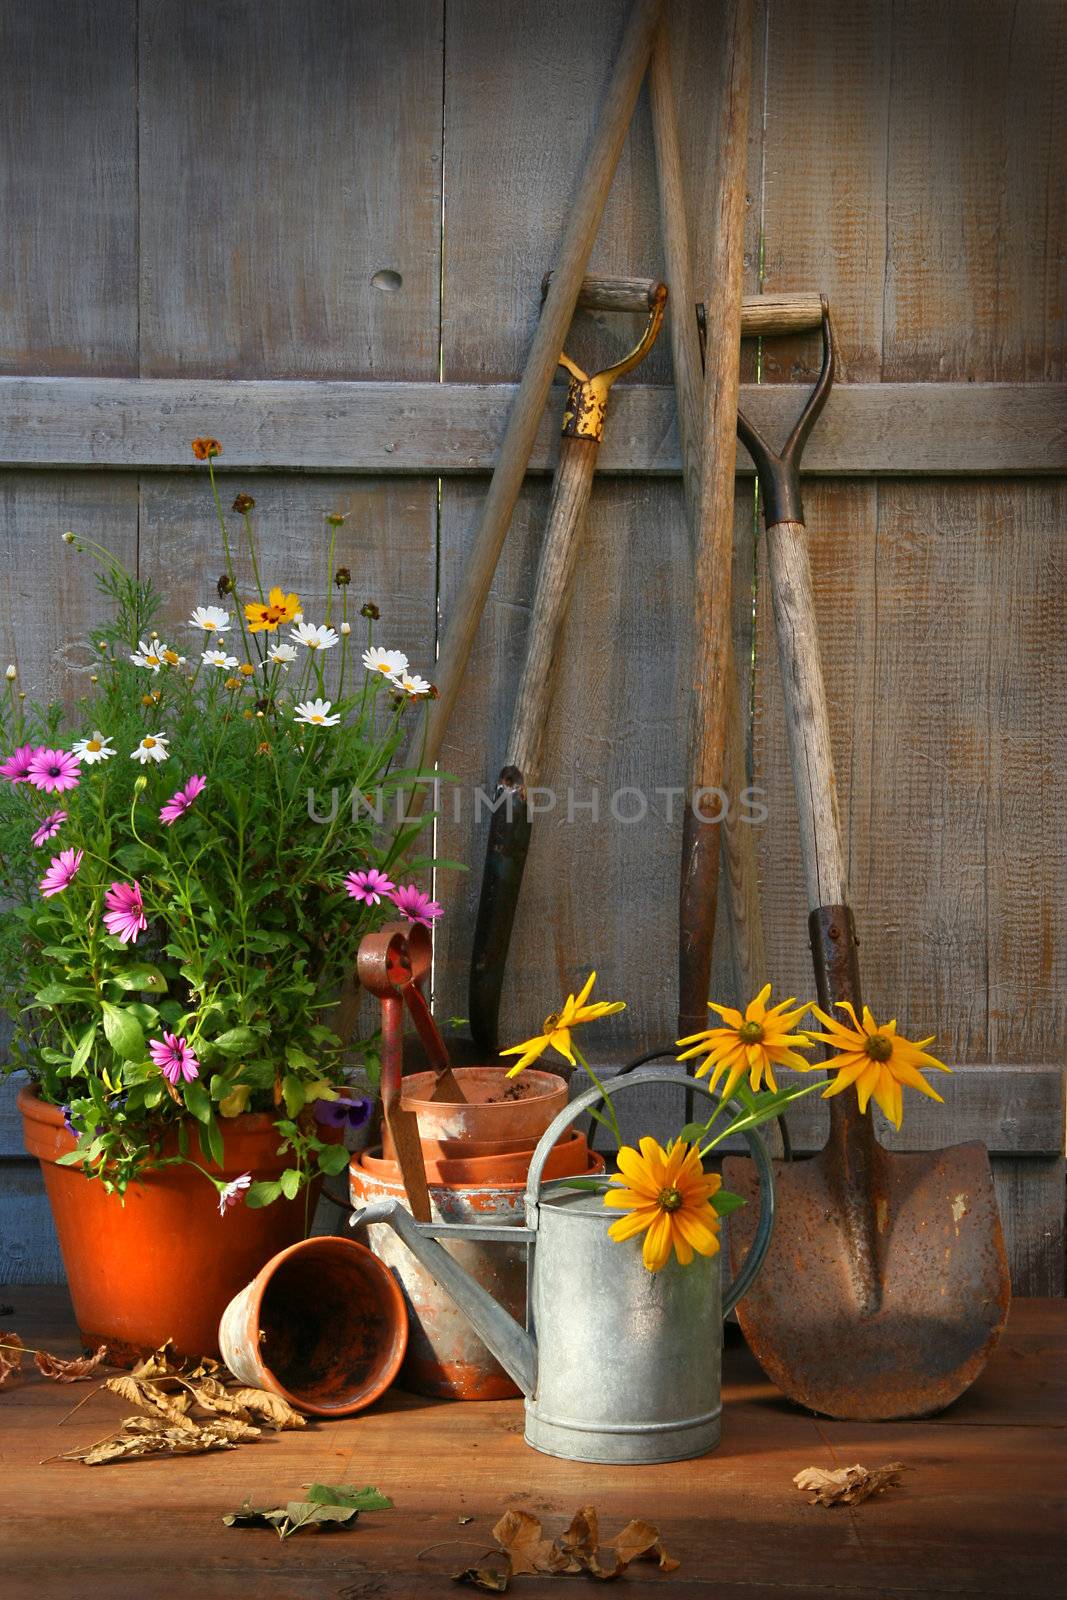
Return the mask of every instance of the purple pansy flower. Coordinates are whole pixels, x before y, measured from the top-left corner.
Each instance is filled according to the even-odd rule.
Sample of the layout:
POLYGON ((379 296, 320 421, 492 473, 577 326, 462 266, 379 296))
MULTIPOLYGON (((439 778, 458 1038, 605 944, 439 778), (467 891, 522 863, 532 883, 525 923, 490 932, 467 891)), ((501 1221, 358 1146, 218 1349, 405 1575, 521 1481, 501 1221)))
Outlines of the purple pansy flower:
POLYGON ((355 1098, 342 1097, 331 1101, 319 1099, 314 1102, 313 1110, 316 1121, 325 1126, 358 1128, 364 1126, 370 1118, 373 1102, 366 1096, 355 1098))

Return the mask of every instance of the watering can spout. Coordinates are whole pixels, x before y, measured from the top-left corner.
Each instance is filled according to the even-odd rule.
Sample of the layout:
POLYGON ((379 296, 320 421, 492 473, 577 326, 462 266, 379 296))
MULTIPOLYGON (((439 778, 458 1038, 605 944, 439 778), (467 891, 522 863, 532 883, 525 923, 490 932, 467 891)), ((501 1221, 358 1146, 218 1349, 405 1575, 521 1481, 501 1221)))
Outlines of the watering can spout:
MULTIPOLYGON (((501 1365, 529 1399, 536 1391, 537 1361, 535 1340, 463 1269, 435 1238, 435 1224, 417 1224, 411 1214, 396 1200, 377 1201, 353 1214, 350 1223, 353 1228, 381 1224, 391 1227, 416 1258, 455 1302, 501 1365)), ((480 1229, 463 1227, 463 1235, 492 1238, 513 1244, 531 1236, 528 1230, 512 1226, 480 1229)), ((442 1232, 453 1231, 442 1223, 442 1232)))

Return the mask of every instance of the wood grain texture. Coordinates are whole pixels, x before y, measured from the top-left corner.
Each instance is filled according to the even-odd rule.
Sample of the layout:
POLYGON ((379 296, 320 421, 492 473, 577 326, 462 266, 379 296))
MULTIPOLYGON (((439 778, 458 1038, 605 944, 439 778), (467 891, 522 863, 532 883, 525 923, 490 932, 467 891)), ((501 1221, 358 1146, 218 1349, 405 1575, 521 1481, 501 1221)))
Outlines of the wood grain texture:
POLYGON ((141 0, 139 15, 140 138, 141 370, 147 376, 435 377, 437 364, 443 3, 439 0, 319 0, 176 6, 169 0, 141 0))
MULTIPOLYGON (((0 377, 0 466, 195 470, 188 441, 208 427, 226 443, 219 470, 241 468, 383 474, 480 475, 492 471, 516 388, 507 384, 108 379, 0 377)), ((833 392, 803 459, 805 476, 952 476, 1053 475, 1067 473, 1067 384, 840 384, 833 392)), ((611 423, 598 460, 598 473, 676 477, 681 470, 674 395, 670 387, 623 381, 613 389, 611 423)), ((803 403, 803 393, 790 385, 741 385, 741 404, 762 433, 785 438, 803 403)), ((558 447, 561 394, 554 385, 539 425, 528 470, 539 473, 553 471, 558 447)), ((746 451, 738 444, 737 472, 750 477, 754 470, 746 451)))
POLYGON ((137 0, 38 0, 34 5, 5 7, 2 27, 3 91, 0 95, 0 203, 5 221, 0 238, 0 372, 130 374, 138 371, 137 210, 137 0))
MULTIPOLYGON (((656 1524, 679 1567, 668 1579, 640 1564, 623 1579, 635 1593, 669 1593, 673 1600, 745 1600, 772 1595, 793 1600, 881 1600, 898 1592, 929 1600, 952 1594, 1000 1600, 1037 1600, 1057 1593, 1063 1562, 1061 1461, 1067 1394, 1063 1373, 1067 1341, 1063 1303, 1024 1300, 1013 1306, 1003 1341, 977 1383, 941 1417, 917 1423, 870 1425, 828 1422, 783 1406, 742 1345, 728 1335, 723 1364, 724 1435, 720 1448, 698 1461, 642 1472, 559 1460, 532 1452, 522 1440, 522 1402, 431 1403, 396 1390, 360 1416, 269 1436, 236 1452, 116 1467, 109 1473, 43 1458, 107 1435, 126 1413, 118 1395, 98 1394, 71 1420, 59 1423, 89 1388, 49 1384, 31 1371, 4 1395, 4 1459, 21 1493, 2 1513, 8 1600, 39 1600, 59 1592, 55 1573, 75 1574, 79 1600, 107 1600, 131 1594, 162 1600, 180 1584, 206 1600, 224 1600, 243 1590, 262 1600, 436 1600, 452 1591, 449 1576, 493 1547, 491 1529, 505 1508, 531 1512, 555 1537, 581 1505, 595 1501, 604 1534, 611 1537, 636 1511, 656 1524), (353 1479, 364 1473, 395 1501, 394 1510, 361 1514, 356 1530, 280 1543, 272 1530, 225 1528, 221 1517, 250 1494, 257 1504, 291 1495, 302 1483, 353 1479), (790 1480, 804 1467, 834 1468, 857 1461, 903 1460, 912 1467, 901 1487, 853 1511, 812 1507, 790 1480), (775 1528, 777 1536, 753 1540, 753 1526, 775 1528)), ((78 1349, 72 1319, 56 1293, 6 1292, 25 1340, 71 1355, 78 1349)), ((554 1600, 560 1580, 526 1575, 513 1586, 533 1600, 554 1600)))

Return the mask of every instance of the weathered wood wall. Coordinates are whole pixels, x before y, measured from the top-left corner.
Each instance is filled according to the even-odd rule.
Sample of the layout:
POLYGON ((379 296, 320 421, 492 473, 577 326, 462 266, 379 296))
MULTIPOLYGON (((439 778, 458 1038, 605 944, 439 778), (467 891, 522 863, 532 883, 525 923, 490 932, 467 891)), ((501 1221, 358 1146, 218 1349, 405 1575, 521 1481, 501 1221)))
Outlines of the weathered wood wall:
MULTIPOLYGON (((3 17, 3 230, 0 234, 0 519, 8 597, 0 649, 39 691, 61 688, 97 603, 86 573, 57 536, 75 526, 167 581, 178 620, 215 570, 213 525, 183 452, 194 431, 222 436, 234 485, 257 496, 273 572, 321 604, 320 513, 339 504, 354 512, 341 534, 356 584, 382 604, 390 641, 426 662, 454 597, 484 489, 484 470, 519 372, 626 12, 624 1, 374 0, 42 0, 3 17), (390 384, 376 424, 362 382, 390 384)), ((850 863, 872 1007, 939 1039, 960 1073, 937 1120, 916 1116, 903 1132, 916 1146, 984 1135, 993 1149, 1019 1288, 1062 1292, 1062 1059, 1067 1007, 1067 841, 1058 798, 1067 761, 1065 242, 1067 80, 1062 9, 1050 1, 761 0, 750 128, 747 291, 821 288, 832 300, 845 384, 858 386, 827 411, 828 447, 806 494, 850 863)), ((595 963, 603 993, 631 1005, 594 1042, 608 1063, 672 1037, 679 818, 656 791, 683 782, 686 686, 694 673, 688 560, 666 389, 641 387, 604 454, 565 638, 544 781, 562 791, 559 812, 543 819, 527 875, 506 1000, 509 1031, 522 1038, 595 963), (626 785, 649 795, 643 821, 613 823, 609 796, 626 785), (602 821, 580 806, 599 790, 602 821)), ((496 777, 521 658, 548 487, 542 471, 523 492, 442 764, 461 784, 438 824, 439 851, 474 869, 437 886, 449 909, 437 946, 440 1014, 465 1014, 465 969, 483 845, 469 790, 496 777)), ((810 991, 791 787, 750 478, 739 478, 734 616, 755 779, 770 811, 760 835, 769 976, 783 993, 810 991)), ((709 257, 716 5, 671 0, 672 49, 698 287, 709 257)), ((649 108, 642 95, 593 258, 598 271, 661 271, 649 108)), ((45 1211, 9 1108, 0 1112, 0 1281, 59 1271, 45 1211)), ((815 347, 793 340, 746 358, 746 378, 769 386, 810 378, 815 347)), ((629 328, 584 318, 577 354, 617 351, 629 328)), ((667 340, 640 371, 641 386, 670 383, 667 340)), ((717 991, 732 997, 727 951, 719 951, 717 991)))

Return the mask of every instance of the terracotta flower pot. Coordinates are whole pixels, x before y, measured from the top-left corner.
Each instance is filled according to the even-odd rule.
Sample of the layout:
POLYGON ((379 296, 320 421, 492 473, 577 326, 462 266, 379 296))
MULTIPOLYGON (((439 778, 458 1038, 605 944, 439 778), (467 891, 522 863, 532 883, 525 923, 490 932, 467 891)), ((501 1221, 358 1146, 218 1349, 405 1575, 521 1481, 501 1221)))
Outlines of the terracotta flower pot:
MULTIPOLYGON (((318 1190, 256 1210, 239 1204, 220 1216, 216 1189, 193 1167, 179 1164, 148 1173, 120 1198, 75 1167, 58 1166, 56 1159, 76 1146, 59 1108, 42 1101, 34 1085, 19 1093, 26 1150, 39 1160, 56 1227, 77 1323, 87 1347, 107 1343, 112 1361, 126 1365, 170 1339, 182 1356, 218 1355, 218 1324, 226 1305, 274 1255, 305 1236, 305 1214, 313 1215, 318 1190)), ((270 1116, 257 1112, 221 1122, 226 1156, 221 1169, 201 1159, 195 1133, 189 1151, 212 1174, 228 1182, 248 1171, 254 1179, 276 1179, 291 1161, 275 1153, 281 1141, 270 1116)), ((177 1153, 176 1133, 164 1145, 165 1153, 177 1153)))
MULTIPOLYGON (((474 1153, 463 1149, 459 1140, 454 1143, 463 1153, 453 1156, 436 1156, 428 1154, 424 1145, 424 1158, 428 1184, 450 1187, 474 1187, 505 1184, 524 1184, 537 1140, 524 1148, 513 1151, 474 1153)), ((544 1180, 583 1175, 590 1171, 590 1154, 585 1134, 572 1128, 554 1147, 546 1162, 544 1180)), ((366 1172, 397 1184, 402 1182, 398 1163, 387 1156, 384 1148, 380 1151, 364 1151, 359 1158, 366 1172)))
MULTIPOLYGON (((434 1073, 418 1073, 405 1078, 402 1084, 402 1105, 417 1114, 421 1141, 473 1141, 484 1154, 496 1149, 533 1147, 559 1111, 568 1103, 568 1083, 558 1075, 530 1068, 515 1078, 507 1078, 507 1067, 495 1066, 455 1067, 456 1078, 466 1098, 463 1104, 430 1100, 434 1073)), ((386 1130, 384 1152, 389 1159, 394 1155, 386 1130)))
POLYGON ((322 1417, 348 1416, 366 1408, 382 1395, 398 1373, 407 1347, 408 1319, 404 1297, 391 1273, 368 1248, 348 1238, 325 1237, 303 1240, 274 1257, 225 1309, 218 1331, 222 1354, 231 1372, 242 1382, 274 1392, 305 1413, 322 1417))
MULTIPOLYGON (((374 1225, 367 1229, 368 1243, 398 1280, 408 1304, 410 1344, 398 1382, 419 1394, 449 1399, 495 1399, 515 1397, 520 1392, 458 1308, 388 1225, 374 1225)), ((522 1225, 530 1151, 491 1157, 474 1157, 465 1162, 446 1162, 428 1172, 431 1212, 436 1221, 522 1225), (466 1181, 439 1182, 440 1168, 465 1177, 466 1181)), ((526 1250, 523 1243, 509 1244, 449 1240, 444 1248, 522 1324, 526 1318, 526 1250)), ((349 1170, 351 1200, 360 1208, 381 1199, 406 1200, 398 1166, 373 1151, 352 1158, 349 1170)), ((603 1158, 590 1152, 583 1134, 559 1143, 548 1158, 546 1178, 600 1173, 604 1168, 603 1158)))

